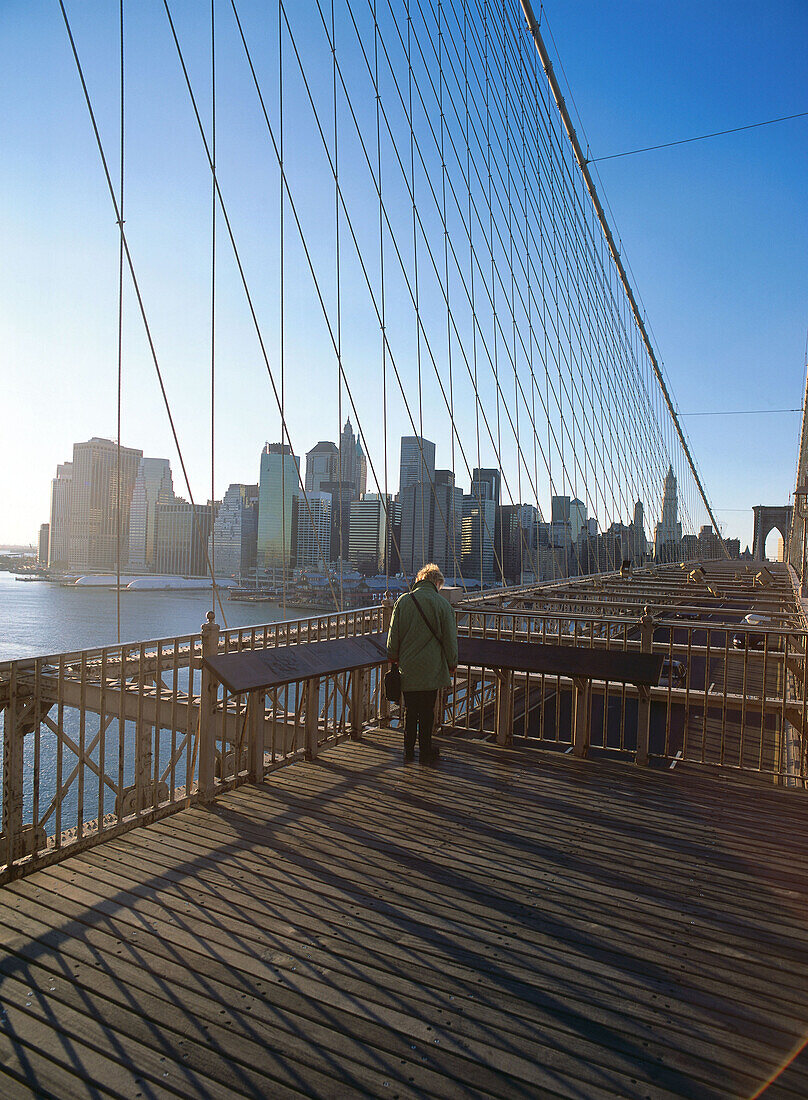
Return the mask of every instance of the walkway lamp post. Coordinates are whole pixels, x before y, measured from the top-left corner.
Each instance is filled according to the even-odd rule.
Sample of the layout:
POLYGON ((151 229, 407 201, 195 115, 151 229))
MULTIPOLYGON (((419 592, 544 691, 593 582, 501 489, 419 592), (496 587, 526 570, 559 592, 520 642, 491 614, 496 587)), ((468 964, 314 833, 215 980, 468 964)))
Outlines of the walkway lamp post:
POLYGON ((795 511, 802 520, 802 551, 800 581, 800 595, 805 597, 806 565, 806 532, 808 525, 808 476, 805 476, 800 486, 796 488, 794 493, 795 511))

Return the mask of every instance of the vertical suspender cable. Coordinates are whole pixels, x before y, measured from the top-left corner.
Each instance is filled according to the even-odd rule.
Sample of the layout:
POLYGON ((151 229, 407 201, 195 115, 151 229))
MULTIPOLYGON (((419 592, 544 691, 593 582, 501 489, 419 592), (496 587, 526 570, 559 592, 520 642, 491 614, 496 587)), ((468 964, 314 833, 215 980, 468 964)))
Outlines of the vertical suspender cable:
POLYGON ((393 517, 391 513, 391 500, 388 488, 388 422, 387 399, 387 351, 386 326, 385 282, 384 227, 384 209, 382 193, 381 116, 379 81, 379 30, 377 18, 376 0, 373 0, 374 36, 374 79, 377 157, 377 174, 379 194, 379 253, 380 275, 380 306, 383 432, 383 461, 384 467, 383 508, 385 519, 384 553, 385 573, 385 598, 389 598, 390 561, 393 535, 393 517))
POLYGON ((213 162, 211 188, 211 281, 210 386, 210 506, 211 510, 210 543, 210 557, 212 608, 215 614, 217 593, 215 563, 215 409, 216 283, 216 245, 217 201, 215 180, 216 164, 216 70, 215 47, 215 0, 211 0, 210 10, 211 58, 211 116, 212 120, 211 141, 211 153, 213 162))
POLYGON ((287 580, 285 476, 286 458, 283 437, 283 422, 285 418, 285 229, 284 221, 285 207, 285 190, 283 186, 284 162, 284 109, 283 86, 283 43, 282 18, 283 0, 279 0, 278 13, 279 121, 279 150, 281 181, 280 188, 279 233, 279 265, 280 269, 279 302, 280 403, 281 427, 280 453, 281 475, 281 537, 280 541, 282 574, 282 616, 286 620, 287 580))
POLYGON ((121 514, 122 481, 121 468, 122 398, 122 351, 123 305, 124 241, 123 237, 125 138, 125 101, 124 0, 120 0, 119 9, 120 49, 120 169, 118 215, 119 237, 118 292, 117 371, 117 407, 116 494, 116 610, 117 644, 121 643, 121 538, 122 533, 121 514))
MULTIPOLYGON (((334 0, 331 0, 331 33, 334 158, 335 212, 335 270, 336 292, 336 345, 338 396, 338 440, 339 544, 340 548, 339 569, 339 610, 344 612, 344 561, 346 548, 344 544, 345 525, 343 512, 344 506, 343 465, 342 385, 342 370, 341 280, 340 223, 340 190, 339 186, 338 127, 335 21, 334 0)), ((355 469, 355 456, 350 454, 347 465, 350 472, 355 469)))
POLYGON ((406 0, 407 33, 406 46, 408 73, 408 109, 410 136, 410 176, 412 215, 413 267, 414 271, 413 282, 416 331, 416 354, 418 389, 419 434, 420 438, 419 446, 420 460, 419 479, 421 523, 421 565, 426 564, 428 540, 426 526, 426 508, 424 478, 425 470, 425 458, 423 452, 423 407, 421 353, 421 325, 419 291, 417 220, 415 179, 414 128, 412 85, 413 85, 411 45, 412 23, 409 0, 406 0))

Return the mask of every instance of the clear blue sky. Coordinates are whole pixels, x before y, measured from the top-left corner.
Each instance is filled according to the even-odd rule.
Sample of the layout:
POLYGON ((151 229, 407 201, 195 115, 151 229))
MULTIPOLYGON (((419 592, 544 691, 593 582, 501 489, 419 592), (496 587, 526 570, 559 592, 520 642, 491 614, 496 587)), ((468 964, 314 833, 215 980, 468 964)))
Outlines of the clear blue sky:
MULTIPOLYGON (((117 241, 113 217, 57 4, 6 0, 0 7, 0 244, 0 361, 3 425, 0 435, 0 542, 29 542, 48 515, 50 478, 78 439, 115 434, 117 241)), ((675 396, 683 413, 801 406, 808 305, 808 118, 597 165, 598 177, 675 396)), ((594 157, 808 109, 808 7, 803 3, 596 3, 545 3, 544 34, 594 157)), ((207 400, 209 313, 209 180, 161 3, 128 3, 127 227, 197 500, 209 496, 207 400)), ((256 303, 277 367, 277 272, 264 236, 277 224, 278 189, 269 181, 270 154, 227 6, 220 4, 220 166, 256 303)), ((786 501, 793 486, 799 415, 685 418, 709 496, 727 535, 751 541, 751 506, 786 501)), ((232 481, 256 481, 262 443, 279 438, 278 418, 228 249, 220 227, 216 496, 232 481)), ((286 390, 295 449, 301 454, 320 438, 336 439, 341 415, 333 368, 322 363, 327 340, 309 288, 287 286, 286 390)), ((127 299, 123 443, 172 460, 177 491, 185 492, 131 294, 127 299)), ((117 159, 117 4, 74 0, 68 5, 109 152, 117 159)), ((288 107, 287 140, 298 149, 294 184, 307 195, 308 229, 328 261, 334 195, 317 189, 316 136, 305 113, 288 107)), ((361 356, 376 354, 377 337, 360 305, 359 274, 346 259, 342 322, 352 333, 360 415, 373 429, 373 455, 381 455, 378 377, 362 381, 361 356)), ((176 1, 172 6, 207 112, 204 4, 176 1)), ((258 16, 262 4, 240 4, 264 77, 273 72, 275 43, 258 16)), ((448 436, 437 419, 425 421, 425 435, 438 440, 438 465, 450 462, 448 436)), ((388 464, 394 489, 398 436, 410 430, 400 406, 388 464)), ((301 257, 289 233, 291 262, 301 257)))

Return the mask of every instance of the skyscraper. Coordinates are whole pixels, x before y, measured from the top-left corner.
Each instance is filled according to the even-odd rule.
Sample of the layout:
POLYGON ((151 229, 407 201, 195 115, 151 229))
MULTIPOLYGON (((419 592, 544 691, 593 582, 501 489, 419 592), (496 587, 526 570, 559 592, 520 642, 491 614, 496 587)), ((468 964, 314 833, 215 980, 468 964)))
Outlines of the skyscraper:
POLYGON ((44 567, 47 566, 49 557, 49 541, 50 527, 48 523, 44 523, 40 525, 38 543, 37 564, 44 567))
POLYGON ((678 504, 676 479, 671 465, 665 479, 665 485, 661 519, 655 529, 654 547, 655 559, 659 562, 669 562, 678 560, 681 552, 682 525, 678 520, 678 504))
POLYGON ((288 444, 278 443, 267 443, 261 455, 259 487, 257 549, 257 565, 258 569, 285 568, 291 566, 291 539, 293 518, 294 498, 299 495, 299 459, 293 455, 288 444))
POLYGON ((447 577, 456 577, 461 571, 462 546, 461 539, 463 504, 463 490, 455 484, 454 472, 446 470, 436 470, 435 475, 433 531, 431 558, 447 577))
POLYGON ((235 483, 230 485, 219 508, 209 542, 209 553, 217 576, 241 576, 254 570, 256 562, 258 516, 258 486, 235 483))
POLYGON ((319 441, 306 455, 305 480, 305 488, 307 492, 321 492, 323 484, 338 481, 337 472, 339 451, 334 443, 326 441, 319 441))
POLYGON ((497 469, 489 468, 473 468, 470 496, 474 498, 478 497, 483 501, 493 501, 496 507, 500 504, 501 472, 497 469))
POLYGON ((189 502, 177 497, 170 501, 157 501, 155 505, 155 525, 153 559, 155 573, 199 577, 208 574, 206 551, 217 505, 212 504, 192 506, 189 502))
POLYGON ((70 508, 73 468, 72 461, 57 466, 57 476, 52 480, 48 568, 64 568, 68 567, 70 548, 70 508))
POLYGON ((477 579, 482 583, 492 583, 496 576, 493 538, 496 520, 496 506, 493 500, 484 500, 480 502, 476 496, 464 496, 461 540, 463 577, 467 579, 477 579))
POLYGON ((417 436, 406 436, 401 438, 399 493, 409 486, 424 483, 428 488, 433 483, 435 470, 435 443, 417 436))
POLYGON ((69 564, 71 569, 113 571, 119 559, 125 565, 128 558, 130 506, 142 451, 117 445, 113 440, 93 437, 90 441, 73 444, 73 474, 71 490, 69 564), (120 457, 120 477, 118 469, 120 457))
POLYGON ((327 492, 312 491, 296 498, 296 504, 294 538, 295 560, 298 567, 324 568, 331 561, 332 504, 332 494, 327 492))
POLYGON ((367 473, 367 463, 358 438, 354 433, 349 417, 341 434, 336 466, 333 480, 352 486, 352 499, 357 499, 366 491, 367 473))
POLYGON ((175 498, 169 459, 144 458, 140 460, 132 495, 129 530, 129 567, 150 570, 154 569, 154 546, 156 526, 156 502, 171 503, 175 498))
POLYGON ((635 504, 632 523, 630 527, 631 533, 630 545, 631 561, 636 564, 641 564, 645 561, 648 551, 647 541, 644 529, 644 510, 642 502, 638 500, 635 504))
POLYGON ((400 556, 401 568, 405 573, 414 574, 425 564, 433 560, 435 510, 432 486, 429 481, 424 480, 404 486, 400 493, 401 531, 400 538, 400 556))
POLYGON ((365 494, 361 499, 350 504, 350 532, 348 557, 353 567, 372 568, 379 572, 384 570, 386 557, 389 553, 390 533, 388 522, 388 515, 393 499, 380 494, 365 494))

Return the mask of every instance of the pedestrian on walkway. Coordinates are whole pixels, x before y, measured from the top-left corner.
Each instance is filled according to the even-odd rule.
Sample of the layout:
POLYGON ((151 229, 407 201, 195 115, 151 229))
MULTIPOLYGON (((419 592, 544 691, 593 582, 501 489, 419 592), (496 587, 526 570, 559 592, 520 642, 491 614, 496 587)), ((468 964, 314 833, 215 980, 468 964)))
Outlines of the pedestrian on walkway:
POLYGON ((456 622, 453 608, 438 592, 445 580, 437 564, 429 563, 418 572, 411 591, 401 596, 394 607, 387 639, 388 660, 400 668, 405 710, 404 763, 414 761, 416 738, 419 746, 419 762, 432 765, 439 757, 439 752, 432 744, 432 737, 437 690, 450 686, 458 661, 456 622))

